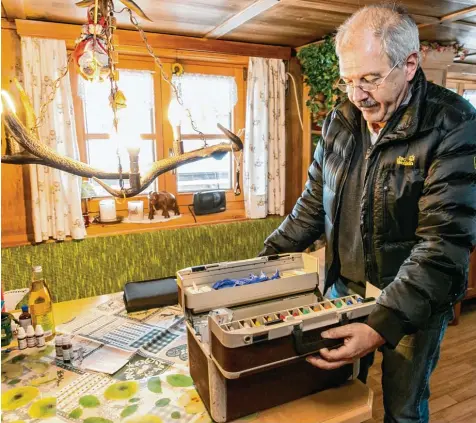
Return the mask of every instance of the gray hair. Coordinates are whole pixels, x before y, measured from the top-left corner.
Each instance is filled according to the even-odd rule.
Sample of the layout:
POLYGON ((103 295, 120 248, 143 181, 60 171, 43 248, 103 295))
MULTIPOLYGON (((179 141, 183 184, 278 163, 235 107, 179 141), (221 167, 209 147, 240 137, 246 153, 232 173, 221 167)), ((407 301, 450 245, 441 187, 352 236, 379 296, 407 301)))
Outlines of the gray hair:
POLYGON ((354 29, 356 26, 361 27, 358 22, 363 20, 368 28, 372 30, 376 38, 380 39, 382 48, 382 52, 386 54, 392 67, 398 63, 400 67, 405 59, 412 53, 416 53, 420 56, 419 51, 420 47, 418 27, 412 17, 408 14, 404 8, 393 4, 395 5, 373 5, 367 6, 359 10, 344 22, 339 28, 336 37, 336 51, 338 56, 346 39, 349 29, 354 29))

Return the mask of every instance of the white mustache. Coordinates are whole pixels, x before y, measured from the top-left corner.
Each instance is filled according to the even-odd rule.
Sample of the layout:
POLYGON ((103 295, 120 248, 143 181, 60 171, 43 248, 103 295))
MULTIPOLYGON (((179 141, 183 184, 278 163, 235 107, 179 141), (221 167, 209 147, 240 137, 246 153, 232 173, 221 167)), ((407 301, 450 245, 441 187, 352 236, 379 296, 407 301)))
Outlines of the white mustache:
POLYGON ((359 103, 359 106, 362 108, 369 108, 377 105, 378 104, 375 100, 369 99, 364 101, 363 101, 359 103))

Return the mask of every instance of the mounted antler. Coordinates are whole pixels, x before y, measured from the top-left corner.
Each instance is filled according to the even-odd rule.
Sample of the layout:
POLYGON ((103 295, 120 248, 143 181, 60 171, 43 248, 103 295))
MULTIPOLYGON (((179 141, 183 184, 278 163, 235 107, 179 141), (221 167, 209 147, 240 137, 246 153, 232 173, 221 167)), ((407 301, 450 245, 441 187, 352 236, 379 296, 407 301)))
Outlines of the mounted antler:
MULTIPOLYGON (((61 155, 40 141, 37 136, 25 127, 6 101, 2 97, 3 109, 2 118, 9 135, 30 154, 20 153, 2 156, 2 163, 19 164, 40 164, 62 170, 75 175, 85 177, 91 177, 113 196, 120 197, 132 197, 138 194, 148 187, 158 176, 185 164, 211 157, 222 158, 229 150, 238 151, 243 149, 243 145, 239 137, 219 124, 218 126, 230 140, 232 145, 224 143, 196 150, 173 157, 156 161, 140 181, 140 186, 121 190, 114 190, 100 179, 120 179, 119 173, 106 172, 88 165, 82 162, 61 155)), ((129 173, 122 173, 122 178, 129 179, 129 173)), ((30 110, 23 97, 22 98, 26 110, 30 110)))

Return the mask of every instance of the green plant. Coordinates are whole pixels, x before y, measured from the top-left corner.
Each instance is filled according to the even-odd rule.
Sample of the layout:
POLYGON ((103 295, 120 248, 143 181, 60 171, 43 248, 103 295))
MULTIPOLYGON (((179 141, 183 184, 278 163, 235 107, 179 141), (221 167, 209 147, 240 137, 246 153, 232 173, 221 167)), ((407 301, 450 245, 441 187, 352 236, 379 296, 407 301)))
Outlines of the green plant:
POLYGON ((307 104, 311 112, 313 121, 321 126, 324 119, 329 111, 347 97, 335 86, 340 77, 339 72, 338 59, 335 50, 334 39, 333 35, 328 35, 318 44, 312 44, 303 48, 298 52, 297 56, 302 66, 305 84, 310 88, 307 104))

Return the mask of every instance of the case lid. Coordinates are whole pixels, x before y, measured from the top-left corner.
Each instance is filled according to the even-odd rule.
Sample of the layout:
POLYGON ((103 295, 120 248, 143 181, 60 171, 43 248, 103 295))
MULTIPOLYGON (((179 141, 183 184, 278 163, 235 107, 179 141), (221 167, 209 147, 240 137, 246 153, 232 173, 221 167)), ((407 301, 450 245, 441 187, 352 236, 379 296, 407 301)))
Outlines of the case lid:
POLYGON ((294 253, 255 258, 248 260, 225 262, 187 268, 177 272, 177 282, 180 287, 182 307, 195 313, 207 312, 214 309, 252 303, 278 297, 282 297, 299 293, 310 292, 318 288, 318 258, 304 253, 294 253), (256 283, 218 289, 213 288, 214 283, 228 279, 234 279, 249 278, 250 274, 259 275, 263 272, 269 279, 278 272, 279 278, 256 283))

